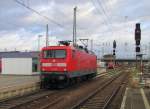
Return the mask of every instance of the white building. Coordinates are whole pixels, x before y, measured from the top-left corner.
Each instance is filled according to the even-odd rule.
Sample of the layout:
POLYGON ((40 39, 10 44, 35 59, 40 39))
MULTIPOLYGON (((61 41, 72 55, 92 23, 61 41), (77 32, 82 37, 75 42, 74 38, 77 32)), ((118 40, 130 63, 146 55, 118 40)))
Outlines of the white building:
POLYGON ((39 74, 38 71, 38 52, 0 52, 1 62, 1 74, 6 75, 34 75, 39 74))

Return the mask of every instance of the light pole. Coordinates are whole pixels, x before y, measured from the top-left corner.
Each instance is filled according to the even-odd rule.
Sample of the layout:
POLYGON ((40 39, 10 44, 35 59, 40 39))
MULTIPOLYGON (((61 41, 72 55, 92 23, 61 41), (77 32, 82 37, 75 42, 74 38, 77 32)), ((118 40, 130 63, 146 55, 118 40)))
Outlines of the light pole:
POLYGON ((40 51, 40 37, 42 37, 42 35, 38 35, 38 51, 40 51))
POLYGON ((150 63, 150 41, 149 44, 149 51, 148 49, 149 52, 148 54, 149 58, 148 56, 149 60, 150 63))
POLYGON ((38 35, 38 50, 37 51, 39 52, 38 55, 38 60, 37 58, 38 62, 38 64, 37 62, 38 66, 38 72, 40 73, 40 37, 42 37, 42 35, 38 35))
POLYGON ((73 23, 73 46, 76 46, 76 40, 77 42, 76 33, 76 17, 77 7, 74 8, 73 23))
POLYGON ((93 39, 91 39, 91 51, 93 51, 93 39))

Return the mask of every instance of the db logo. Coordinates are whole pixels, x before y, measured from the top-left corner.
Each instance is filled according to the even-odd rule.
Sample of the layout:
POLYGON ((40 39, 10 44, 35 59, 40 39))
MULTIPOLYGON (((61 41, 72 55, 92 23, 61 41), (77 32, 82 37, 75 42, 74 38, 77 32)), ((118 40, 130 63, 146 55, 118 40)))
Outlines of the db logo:
POLYGON ((54 62, 57 60, 53 59, 53 63, 54 62))

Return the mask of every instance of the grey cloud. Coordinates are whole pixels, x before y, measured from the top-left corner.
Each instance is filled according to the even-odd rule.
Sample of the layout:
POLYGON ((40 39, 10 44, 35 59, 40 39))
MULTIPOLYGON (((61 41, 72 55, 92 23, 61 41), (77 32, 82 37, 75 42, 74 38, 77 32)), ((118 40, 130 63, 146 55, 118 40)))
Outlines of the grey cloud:
MULTIPOLYGON (((149 17, 150 15, 148 10, 150 10, 150 4, 149 0, 142 0, 138 2, 135 0, 116 0, 112 1, 108 0, 101 0, 103 6, 104 6, 108 19, 103 13, 101 8, 98 4, 94 5, 90 0, 19 0, 23 2, 39 12, 43 15, 47 16, 52 19, 64 26, 64 28, 61 28, 51 22, 46 21, 45 19, 39 16, 25 8, 14 2, 14 0, 1 0, 0 3, 0 32, 6 31, 2 35, 8 38, 12 33, 12 37, 17 34, 17 41, 21 40, 19 46, 24 45, 21 49, 26 48, 24 42, 28 39, 33 41, 36 40, 36 35, 41 34, 45 35, 45 25, 49 22, 50 35, 51 39, 53 37, 57 40, 72 39, 72 26, 73 10, 74 6, 78 6, 77 17, 77 34, 78 38, 83 37, 87 37, 95 40, 95 43, 103 42, 107 41, 111 42, 115 39, 120 41, 122 43, 126 41, 133 44, 134 39, 133 34, 134 36, 134 27, 136 22, 140 21, 142 26, 141 25, 142 30, 143 40, 145 42, 150 31, 146 29, 149 27, 149 17), (123 38, 126 33, 127 38, 123 38), (111 29, 114 33, 112 36, 111 29), (96 12, 98 8, 99 12, 96 12), (128 16, 126 20, 125 16, 128 16), (24 30, 25 31, 21 31, 21 29, 24 30), (6 34, 6 33, 10 33, 11 34, 6 34)), ((30 42, 30 49, 34 49, 35 45, 30 42)), ((1 45, 0 48, 4 48, 6 46, 1 45)), ((96 3, 97 0, 93 0, 96 3)))

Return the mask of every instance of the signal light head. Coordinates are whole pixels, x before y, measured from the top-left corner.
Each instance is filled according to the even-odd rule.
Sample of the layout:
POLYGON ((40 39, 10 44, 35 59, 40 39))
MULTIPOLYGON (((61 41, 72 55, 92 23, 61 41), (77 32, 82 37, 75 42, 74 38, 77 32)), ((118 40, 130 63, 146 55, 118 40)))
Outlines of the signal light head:
POLYGON ((138 23, 136 24, 135 33, 135 40, 141 40, 141 34, 140 23, 138 23))
POLYGON ((136 46, 136 52, 140 52, 140 47, 138 46, 136 46))
POLYGON ((136 45, 140 45, 140 40, 136 40, 136 45))
POLYGON ((115 48, 113 51, 113 55, 117 55, 115 53, 115 48))
POLYGON ((116 48, 116 41, 114 40, 113 44, 113 48, 116 48))
POLYGON ((136 23, 136 29, 140 29, 140 23, 136 23))
POLYGON ((136 47, 135 50, 136 52, 140 52, 140 46, 141 34, 140 23, 136 23, 135 34, 136 47))

